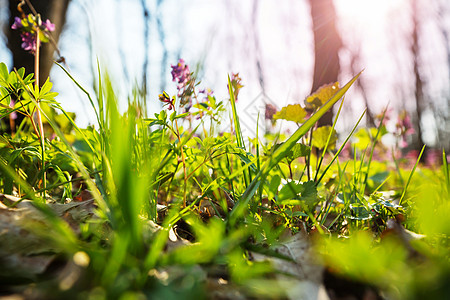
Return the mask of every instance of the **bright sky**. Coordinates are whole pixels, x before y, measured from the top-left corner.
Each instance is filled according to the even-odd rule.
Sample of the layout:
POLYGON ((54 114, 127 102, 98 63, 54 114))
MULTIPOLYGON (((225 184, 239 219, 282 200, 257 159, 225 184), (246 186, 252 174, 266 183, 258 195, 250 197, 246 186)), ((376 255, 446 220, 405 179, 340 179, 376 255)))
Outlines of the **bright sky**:
MULTIPOLYGON (((162 84, 167 83, 167 92, 175 94, 175 85, 171 84, 170 67, 180 56, 194 69, 197 62, 202 62, 202 87, 211 87, 219 99, 226 99, 226 74, 239 71, 245 86, 241 92, 239 105, 242 111, 250 110, 246 117, 255 117, 255 109, 260 108, 263 102, 255 60, 261 60, 265 95, 280 108, 285 104, 302 102, 310 91, 313 57, 311 23, 307 1, 290 1, 262 0, 258 2, 258 13, 255 19, 255 30, 252 25, 252 1, 233 0, 223 1, 191 0, 164 0, 158 9, 155 1, 147 1, 151 16, 149 39, 150 45, 148 49, 144 49, 142 8, 139 0, 123 0, 113 2, 109 0, 72 0, 70 7, 66 29, 62 36, 60 46, 72 73, 88 89, 92 83, 92 65, 97 55, 102 65, 109 70, 124 99, 134 82, 141 82, 144 54, 149 54, 149 68, 150 108, 155 111, 160 108, 157 99, 162 84), (165 47, 168 51, 166 65, 161 66, 164 48, 161 43, 157 25, 158 17, 165 32, 165 47), (92 50, 89 46, 91 37, 94 42, 92 50)), ((335 0, 343 41, 349 47, 341 52, 342 74, 341 83, 348 81, 353 75, 349 67, 352 52, 359 50, 361 59, 356 68, 365 69, 361 81, 368 94, 370 107, 378 113, 389 101, 391 106, 398 107, 401 99, 412 99, 411 58, 409 52, 410 17, 409 0, 335 0)), ((444 0, 422 1, 421 14, 426 21, 423 27, 423 74, 434 80, 427 87, 435 100, 448 108, 443 97, 449 90, 449 77, 447 55, 442 46, 443 38, 435 22, 438 3, 443 7, 439 12, 450 29, 449 3, 444 0)), ((94 120, 94 115, 85 98, 58 68, 53 68, 52 75, 56 90, 60 93, 59 101, 69 110, 78 112, 77 122, 84 125, 94 120)), ((341 126, 349 127, 364 108, 364 104, 357 89, 352 89, 347 98, 349 109, 354 117, 343 120, 341 126)), ((9 55, 1 47, 0 60, 10 63, 9 55)), ((5 20, 5 9, 0 9, 0 19, 5 20)), ((0 7, 5 7, 7 0, 0 0, 0 7)), ((410 100, 406 104, 409 108, 414 107, 410 100)), ((433 126, 429 125, 426 130, 433 131, 433 126)))

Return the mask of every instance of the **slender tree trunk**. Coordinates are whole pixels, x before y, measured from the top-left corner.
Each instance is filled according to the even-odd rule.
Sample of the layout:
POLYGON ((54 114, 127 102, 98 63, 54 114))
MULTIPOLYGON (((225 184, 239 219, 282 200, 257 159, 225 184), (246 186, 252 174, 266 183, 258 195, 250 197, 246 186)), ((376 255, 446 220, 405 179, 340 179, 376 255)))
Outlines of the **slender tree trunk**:
MULTIPOLYGON (((309 0, 311 11, 312 23, 314 38, 314 47, 315 59, 313 81, 311 92, 316 91, 321 85, 337 82, 340 68, 338 52, 342 46, 342 42, 336 28, 336 11, 332 0, 309 0)), ((332 125, 333 112, 330 109, 319 121, 319 125, 332 125)))
MULTIPOLYGON (((413 57, 413 65, 415 81, 415 94, 416 114, 417 120, 416 124, 417 134, 417 140, 416 147, 419 151, 424 145, 423 138, 423 130, 421 125, 422 115, 424 108, 424 99, 423 84, 423 80, 420 73, 419 62, 419 54, 420 54, 418 33, 420 24, 419 25, 418 8, 418 0, 412 0, 412 15, 413 23, 412 40, 412 44, 411 49, 413 57)), ((425 155, 421 156, 424 160, 425 155)))
POLYGON ((260 43, 258 32, 257 23, 259 4, 259 0, 254 0, 253 2, 251 19, 252 29, 251 27, 254 43, 254 47, 255 63, 257 71, 258 76, 258 80, 263 93, 265 94, 265 90, 264 77, 261 60, 261 56, 260 43))
POLYGON ((160 86, 159 91, 164 91, 166 88, 167 83, 166 81, 166 77, 168 65, 168 58, 169 52, 167 48, 166 41, 166 36, 163 25, 162 6, 164 0, 158 0, 156 4, 156 18, 157 30, 160 43, 163 50, 163 53, 160 66, 161 66, 160 73, 160 86))
MULTIPOLYGON (((356 87, 359 89, 364 100, 365 105, 367 110, 365 115, 366 117, 366 126, 370 127, 374 127, 376 126, 375 122, 374 117, 371 110, 370 109, 368 96, 361 77, 355 83, 356 87)), ((359 68, 359 62, 361 61, 360 54, 360 49, 358 46, 355 50, 347 49, 350 51, 351 55, 351 61, 350 66, 351 72, 352 74, 356 74, 362 70, 357 68, 359 68)))

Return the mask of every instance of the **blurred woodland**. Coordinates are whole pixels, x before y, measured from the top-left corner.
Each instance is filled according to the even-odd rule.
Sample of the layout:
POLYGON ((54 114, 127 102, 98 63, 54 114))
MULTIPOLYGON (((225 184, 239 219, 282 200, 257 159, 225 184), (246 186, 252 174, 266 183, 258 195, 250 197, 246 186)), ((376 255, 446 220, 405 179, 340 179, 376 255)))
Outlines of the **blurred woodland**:
MULTIPOLYGON (((402 74, 392 74, 397 81, 396 86, 397 94, 388 100, 395 103, 395 109, 402 108, 408 112, 414 126, 414 133, 411 137, 407 149, 420 149, 424 143, 425 135, 434 135, 432 148, 445 148, 448 154, 450 147, 450 28, 449 24, 450 6, 448 1, 428 0, 405 0, 403 9, 409 17, 409 29, 401 31, 403 36, 384 37, 394 40, 398 43, 406 43, 410 53, 393 53, 397 58, 398 69, 405 69, 410 78, 399 78, 402 74), (430 59, 433 55, 434 51, 446 52, 447 62, 430 65, 430 59), (438 29, 439 35, 434 44, 425 46, 425 41, 430 39, 427 28, 431 26, 438 29), (446 70, 439 79, 428 71, 435 68, 446 70), (433 88, 434 82, 445 80, 444 88, 437 91, 433 88), (425 132, 424 125, 431 123, 429 131, 425 132)), ((333 0, 306 0, 303 7, 309 7, 310 28, 313 39, 313 66, 312 79, 300 78, 310 83, 310 92, 314 91, 323 84, 338 81, 340 74, 356 74, 366 66, 361 53, 363 38, 353 37, 356 42, 351 45, 346 44, 347 32, 340 32, 341 24, 350 20, 339 20, 333 0), (346 58, 342 61, 342 52, 346 58), (355 47, 359 42, 361 47, 355 47)), ((143 60, 136 64, 143 67, 138 79, 133 77, 127 63, 127 53, 120 44, 112 46, 122 60, 118 64, 122 65, 122 75, 128 83, 138 82, 144 94, 150 87, 158 92, 167 88, 168 81, 167 66, 176 61, 173 57, 184 55, 182 48, 171 48, 170 39, 171 32, 165 24, 174 20, 180 11, 174 8, 174 1, 156 0, 152 1, 136 0, 135 6, 141 9, 134 11, 134 18, 141 20, 142 28, 139 32, 143 49, 149 49, 151 40, 159 39, 158 52, 144 51, 143 60), (155 85, 150 79, 151 73, 159 69, 159 85, 155 85), (165 13, 169 10, 175 12, 169 16, 165 13)), ((265 32, 258 29, 262 1, 255 0, 244 2, 250 8, 240 15, 235 13, 241 1, 222 0, 225 11, 234 26, 246 28, 246 40, 250 45, 244 52, 237 50, 253 68, 260 88, 264 93, 270 80, 271 60, 264 57, 261 41, 265 36, 265 32)), ((72 9, 80 13, 88 14, 94 1, 68 0, 41 0, 30 1, 41 15, 43 20, 49 19, 56 24, 56 30, 53 34, 53 42, 45 46, 41 58, 40 78, 47 78, 53 65, 52 60, 57 60, 66 55, 55 50, 60 36, 66 30, 73 30, 74 23, 65 26, 66 20, 72 9)), ((20 48, 21 41, 19 35, 11 30, 11 25, 18 14, 17 6, 20 1, 10 0, 1 2, 3 13, 6 9, 10 12, 7 21, 3 26, 7 44, 12 56, 12 66, 16 68, 23 67, 28 71, 33 70, 33 57, 20 48)), ((376 126, 376 116, 380 111, 376 111, 373 103, 381 100, 372 98, 367 88, 378 84, 362 77, 355 86, 368 109, 366 116, 366 126, 376 126)), ((126 22, 118 20, 116 24, 110 24, 109 29, 116 35, 124 35, 118 28, 126 22)), ((124 0, 106 1, 104 5, 117 6, 115 12, 129 2, 124 0)), ((332 123, 332 112, 321 119, 322 124, 332 123)), ((286 24, 279 23, 289 31, 291 16, 285 16, 286 24)), ((295 0, 283 2, 279 9, 291 5, 295 6, 295 0)), ((392 28, 399 26, 398 21, 390 20, 392 28)), ((90 62, 95 60, 96 53, 91 53, 90 62)), ((190 6, 194 11, 196 3, 202 1, 194 1, 190 6)), ((228 35, 229 43, 234 43, 232 36, 228 35)), ((231 61, 237 54, 229 53, 231 61)), ((89 35, 84 42, 91 41, 89 35)), ((80 16, 80 20, 85 20, 85 16, 80 16)), ((286 39, 286 48, 290 45, 286 39)), ((202 57, 198 57, 198 61, 202 62, 202 57)), ((386 78, 393 78, 390 73, 386 78)), ((95 18, 101 16, 89 16, 95 18)), ((97 69, 95 65, 91 69, 97 69)))

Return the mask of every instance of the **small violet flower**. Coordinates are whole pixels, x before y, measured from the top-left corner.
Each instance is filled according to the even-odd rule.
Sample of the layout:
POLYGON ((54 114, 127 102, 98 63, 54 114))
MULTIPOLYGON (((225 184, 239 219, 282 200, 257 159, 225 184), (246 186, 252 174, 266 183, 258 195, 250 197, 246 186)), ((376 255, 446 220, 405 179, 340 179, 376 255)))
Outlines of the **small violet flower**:
POLYGON ((173 81, 178 83, 177 90, 182 90, 188 83, 190 79, 190 71, 188 65, 186 65, 183 59, 179 59, 178 64, 175 66, 171 65, 172 70, 171 72, 173 81))
POLYGON ((51 22, 48 18, 46 21, 42 23, 42 27, 43 25, 46 30, 51 32, 55 30, 55 24, 51 23, 51 22))
POLYGON ((268 102, 265 106, 265 119, 274 122, 273 117, 276 113, 277 112, 277 108, 273 105, 269 103, 268 102))
POLYGON ((23 27, 21 19, 19 17, 15 17, 13 25, 11 27, 12 29, 16 29, 15 30, 23 27))
POLYGON ((29 51, 32 53, 35 53, 36 49, 36 39, 35 35, 29 32, 25 32, 21 33, 22 42, 21 46, 24 50, 29 51))
POLYGON ((14 22, 10 28, 17 30, 21 30, 21 36, 22 42, 21 46, 24 50, 29 51, 34 54, 36 50, 36 41, 37 27, 39 27, 39 31, 43 33, 43 36, 40 35, 40 41, 44 43, 49 41, 48 37, 49 33, 55 30, 55 25, 48 19, 44 22, 43 22, 38 26, 36 22, 36 17, 31 14, 22 19, 18 17, 15 17, 14 22))
POLYGON ((407 112, 403 110, 404 111, 401 111, 398 117, 396 125, 397 133, 400 138, 400 142, 399 147, 404 148, 408 146, 407 139, 407 137, 415 133, 414 127, 411 121, 410 117, 407 112))

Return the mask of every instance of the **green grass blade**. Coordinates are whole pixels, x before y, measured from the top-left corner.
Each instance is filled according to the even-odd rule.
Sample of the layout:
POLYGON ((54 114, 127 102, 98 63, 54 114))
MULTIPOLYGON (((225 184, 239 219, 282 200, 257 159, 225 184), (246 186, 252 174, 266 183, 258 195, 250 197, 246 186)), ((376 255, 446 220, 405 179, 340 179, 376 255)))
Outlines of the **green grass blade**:
POLYGON ((347 137, 346 139, 341 146, 325 169, 322 174, 316 182, 316 185, 318 185, 321 181, 328 170, 334 162, 338 156, 342 151, 344 147, 350 138, 353 134, 357 127, 361 121, 367 110, 366 108, 362 114, 355 125, 350 133, 347 137))
POLYGON ((379 126, 378 127, 377 132, 374 138, 372 145, 368 163, 367 166, 367 171, 365 175, 364 180, 362 183, 360 191, 361 194, 363 194, 366 186, 367 184, 368 177, 370 170, 370 166, 373 158, 373 154, 375 149, 376 143, 377 145, 379 135, 383 126, 383 121, 385 117, 387 110, 387 105, 383 112, 381 117, 379 126))
POLYGON ((447 186, 447 190, 449 194, 450 192, 450 177, 448 164, 446 155, 445 150, 444 148, 442 153, 443 157, 442 156, 443 162, 443 168, 445 179, 447 186))
MULTIPOLYGON (((59 66, 66 74, 77 86, 79 88, 85 93, 89 100, 93 108, 96 115, 97 120, 100 126, 102 126, 101 120, 100 120, 98 112, 90 95, 88 91, 87 91, 82 87, 80 83, 78 83, 75 79, 62 65, 57 62, 54 63, 59 66)), ((101 128, 103 127, 99 127, 101 128)))
POLYGON ((420 153, 412 170, 406 184, 400 199, 399 201, 399 205, 401 205, 405 195, 408 187, 412 178, 413 175, 420 160, 422 156, 426 146, 425 144, 422 148, 420 153))
POLYGON ((238 147, 239 147, 245 150, 245 146, 240 125, 240 123, 236 108, 236 106, 235 102, 236 102, 232 85, 230 77, 228 75, 228 84, 230 99, 230 101, 232 109, 234 126, 235 126, 235 133, 238 147))
MULTIPOLYGON (((230 101, 232 109, 233 119, 237 144, 238 147, 242 149, 246 150, 244 141, 240 125, 240 123, 236 108, 236 104, 235 103, 236 101, 230 77, 228 75, 228 86, 230 98, 230 101)), ((243 172, 244 176, 244 179, 246 187, 248 187, 250 175, 250 171, 245 171, 243 172)))
POLYGON ((395 165, 397 173, 398 174, 401 185, 404 186, 405 184, 403 177, 401 174, 400 168, 398 162, 398 161, 395 157, 394 152, 394 148, 392 148, 391 155, 392 155, 392 159, 395 165))
POLYGON ((332 136, 334 128, 335 128, 338 118, 342 109, 345 98, 344 96, 343 100, 340 105, 331 129, 329 134, 324 148, 318 164, 316 170, 314 181, 316 181, 323 161, 324 159, 325 154, 332 136))

